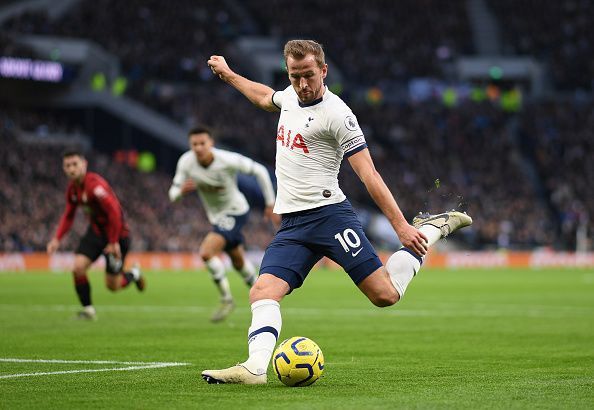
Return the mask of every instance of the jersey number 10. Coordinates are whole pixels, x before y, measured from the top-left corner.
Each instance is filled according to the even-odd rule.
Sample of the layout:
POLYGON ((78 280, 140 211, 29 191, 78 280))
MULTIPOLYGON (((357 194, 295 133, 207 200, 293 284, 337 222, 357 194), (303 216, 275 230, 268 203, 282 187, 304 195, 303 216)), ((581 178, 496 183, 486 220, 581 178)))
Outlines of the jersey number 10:
POLYGON ((357 248, 361 245, 361 241, 359 237, 355 231, 350 228, 346 228, 341 235, 341 233, 338 233, 333 237, 338 240, 345 252, 349 252, 351 248, 357 248))

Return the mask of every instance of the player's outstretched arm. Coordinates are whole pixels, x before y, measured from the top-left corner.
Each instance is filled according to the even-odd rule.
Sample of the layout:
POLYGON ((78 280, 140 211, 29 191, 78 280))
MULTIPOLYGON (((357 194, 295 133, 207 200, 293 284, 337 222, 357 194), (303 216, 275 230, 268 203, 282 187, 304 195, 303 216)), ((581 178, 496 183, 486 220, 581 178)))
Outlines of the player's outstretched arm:
POLYGON ((279 110, 277 106, 273 104, 272 97, 274 90, 266 85, 252 81, 236 73, 230 69, 224 57, 213 55, 207 62, 212 72, 224 81, 232 86, 242 93, 246 98, 255 105, 267 111, 273 112, 279 110))
POLYGON ((71 202, 70 202, 67 197, 66 208, 60 220, 56 233, 52 239, 48 243, 46 247, 47 253, 51 254, 57 251, 60 245, 60 242, 62 238, 70 229, 74 221, 77 206, 71 202))
POLYGON ((195 182, 192 187, 188 186, 193 182, 187 176, 188 172, 187 171, 188 166, 185 160, 186 156, 182 156, 178 161, 176 168, 176 172, 172 182, 172 184, 168 192, 168 195, 171 202, 175 202, 181 199, 181 197, 192 190, 196 189, 195 182))
POLYGON ((375 168, 368 149, 364 149, 352 155, 348 159, 350 164, 365 186, 374 201, 388 219, 396 232, 400 240, 404 246, 421 256, 425 255, 427 251, 427 239, 424 234, 409 224, 406 220, 395 199, 380 175, 375 168))

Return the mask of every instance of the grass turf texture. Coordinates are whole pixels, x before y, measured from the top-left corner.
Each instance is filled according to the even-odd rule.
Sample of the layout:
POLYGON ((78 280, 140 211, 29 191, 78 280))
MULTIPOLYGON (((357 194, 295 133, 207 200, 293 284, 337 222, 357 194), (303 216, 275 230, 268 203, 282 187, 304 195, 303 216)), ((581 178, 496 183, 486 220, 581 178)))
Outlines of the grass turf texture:
MULTIPOLYGON (((405 299, 393 308, 375 309, 341 271, 318 270, 311 273, 303 288, 288 296, 282 304, 284 323, 280 340, 297 335, 310 337, 321 346, 327 362, 323 378, 308 388, 287 388, 275 379, 271 367, 267 386, 208 385, 198 377, 201 369, 227 367, 245 358, 247 328, 250 321, 247 290, 234 272, 230 276, 238 308, 224 323, 212 325, 208 320, 219 299, 207 273, 149 272, 147 294, 138 294, 133 287, 118 294, 109 293, 103 285, 103 273, 91 273, 94 302, 99 314, 98 322, 82 322, 71 319, 78 308, 70 275, 30 273, 0 274, 0 358, 167 362, 187 362, 187 366, 137 370, 51 375, 0 379, 0 408, 204 408, 283 408, 300 409, 323 408, 593 408, 594 399, 594 273, 586 270, 472 270, 442 271, 426 269, 411 285, 405 299)), ((0 363, 0 376, 20 373, 109 368, 117 365, 94 364, 0 363)))

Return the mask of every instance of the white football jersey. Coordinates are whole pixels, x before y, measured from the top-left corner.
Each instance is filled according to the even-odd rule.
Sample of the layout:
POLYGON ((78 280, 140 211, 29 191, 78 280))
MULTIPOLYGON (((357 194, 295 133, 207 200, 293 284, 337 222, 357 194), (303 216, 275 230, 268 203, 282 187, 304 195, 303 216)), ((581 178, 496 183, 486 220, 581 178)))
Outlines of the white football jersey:
POLYGON ((192 150, 185 152, 178 160, 176 172, 169 193, 170 201, 177 201, 181 196, 181 185, 188 179, 193 179, 196 183, 198 193, 204 206, 210 223, 215 225, 227 215, 240 215, 249 211, 249 205, 245 197, 238 188, 237 181, 237 173, 241 173, 255 176, 262 191, 267 206, 272 206, 275 201, 274 191, 268 172, 264 166, 240 154, 219 149, 213 148, 214 160, 208 167, 204 167, 199 163, 195 154, 192 150))
POLYGON ((293 87, 289 86, 284 91, 278 91, 273 94, 272 101, 281 110, 277 131, 276 173, 278 185, 276 202, 274 212, 280 214, 305 210, 341 202, 346 198, 338 184, 338 175, 343 156, 349 156, 367 147, 363 133, 352 110, 337 96, 326 88, 322 98, 309 104, 301 104, 293 87))

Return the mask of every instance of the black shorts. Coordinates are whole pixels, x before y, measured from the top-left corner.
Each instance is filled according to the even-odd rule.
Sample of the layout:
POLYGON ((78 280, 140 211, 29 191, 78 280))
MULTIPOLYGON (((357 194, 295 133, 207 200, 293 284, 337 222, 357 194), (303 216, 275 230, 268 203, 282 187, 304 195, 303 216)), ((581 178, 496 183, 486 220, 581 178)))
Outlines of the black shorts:
MULTIPOLYGON (((108 263, 107 255, 103 251, 108 243, 107 239, 105 237, 97 235, 90 226, 87 231, 80 241, 75 253, 84 255, 94 262, 99 256, 104 255, 106 262, 106 273, 116 275, 120 273, 122 268, 116 269, 112 264, 108 263)), ((120 238, 119 242, 122 256, 121 265, 123 267, 130 244, 130 239, 127 237, 123 238, 120 238)))

